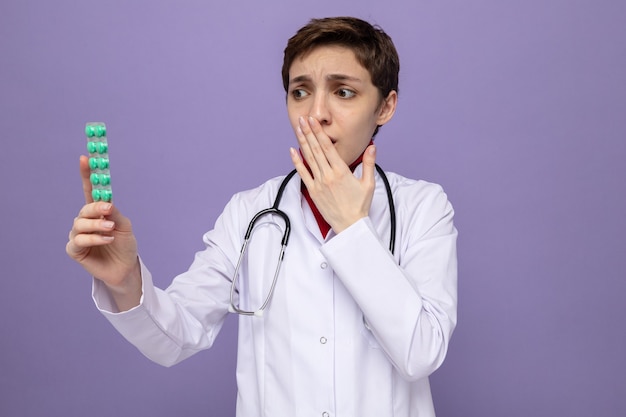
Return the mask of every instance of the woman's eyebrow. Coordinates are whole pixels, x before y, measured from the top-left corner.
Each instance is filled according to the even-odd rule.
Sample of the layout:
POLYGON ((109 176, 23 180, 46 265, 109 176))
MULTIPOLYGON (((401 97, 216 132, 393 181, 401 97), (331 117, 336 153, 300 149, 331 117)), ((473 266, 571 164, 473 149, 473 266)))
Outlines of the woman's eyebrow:
POLYGON ((326 76, 326 79, 330 81, 344 81, 363 82, 360 78, 348 75, 342 74, 330 74, 326 76))
POLYGON ((309 82, 311 81, 311 77, 307 75, 303 75, 295 77, 289 81, 289 84, 300 83, 305 82, 309 82))
MULTIPOLYGON (((363 82, 360 78, 344 74, 330 74, 325 77, 327 81, 344 81, 363 82)), ((306 82, 311 82, 312 80, 310 76, 306 75, 300 75, 290 80, 289 84, 292 84, 306 82)))

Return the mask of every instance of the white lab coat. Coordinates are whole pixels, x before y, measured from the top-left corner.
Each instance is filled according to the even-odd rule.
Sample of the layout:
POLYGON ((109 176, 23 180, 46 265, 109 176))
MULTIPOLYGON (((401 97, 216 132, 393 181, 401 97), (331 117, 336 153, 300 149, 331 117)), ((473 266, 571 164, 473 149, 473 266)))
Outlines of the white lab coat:
MULTIPOLYGON (((238 388, 237 417, 280 416, 376 416, 415 417, 434 416, 428 377, 444 360, 456 319, 457 291, 456 230, 453 224, 453 209, 439 185, 407 179, 389 172, 397 214, 396 248, 393 258, 388 249, 390 221, 385 188, 379 176, 369 217, 362 219, 338 235, 332 231, 323 239, 311 211, 300 192, 300 179, 297 174, 286 187, 280 207, 291 219, 291 235, 274 295, 263 317, 239 316, 237 379, 238 388)), ((213 344, 228 311, 231 282, 244 234, 250 220, 258 211, 271 206, 282 178, 275 178, 254 189, 234 195, 212 230, 204 235, 206 249, 198 253, 189 270, 176 278, 166 291, 153 287, 150 273, 142 263, 143 295, 139 307, 117 314, 107 292, 99 281, 94 280, 94 300, 108 320, 149 358, 166 366, 170 366, 213 344)), ((254 310, 261 305, 274 275, 282 233, 275 225, 283 222, 277 218, 257 226, 241 271, 238 298, 239 306, 254 310)), ((360 165, 354 172, 358 177, 362 173, 360 165)))

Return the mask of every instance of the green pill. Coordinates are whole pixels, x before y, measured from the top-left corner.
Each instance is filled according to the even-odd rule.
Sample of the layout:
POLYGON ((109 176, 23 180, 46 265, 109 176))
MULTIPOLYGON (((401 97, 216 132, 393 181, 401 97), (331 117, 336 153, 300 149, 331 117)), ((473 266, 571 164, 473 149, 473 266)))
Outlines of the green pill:
POLYGON ((92 173, 90 176, 90 181, 92 185, 97 185, 101 183, 101 180, 99 175, 95 173, 92 173))
POLYGON ((91 137, 95 136, 95 130, 93 125, 87 125, 85 128, 85 132, 86 136, 91 138, 91 137))
POLYGON ((103 186, 108 186, 110 183, 110 175, 108 174, 101 174, 98 179, 100 184, 103 186))
POLYGON ((106 127, 103 125, 96 125, 95 127, 94 125, 95 136, 97 137, 101 137, 106 136, 106 127))
POLYGON ((98 158, 91 157, 90 159, 89 157, 89 166, 91 170, 97 169, 98 167, 98 158))
POLYGON ((97 152, 102 154, 107 153, 108 149, 108 147, 107 143, 103 142, 97 142, 96 144, 95 142, 95 147, 97 151, 97 152))
POLYGON ((100 190, 92 190, 92 197, 94 201, 100 201, 101 199, 101 195, 100 190))
POLYGON ((97 164, 98 168, 103 169, 107 169, 109 166, 109 159, 107 158, 96 158, 98 159, 97 164))
POLYGON ((91 141, 90 140, 87 144, 87 148, 89 153, 95 153, 97 150, 97 146, 95 142, 91 141))
POLYGON ((109 190, 101 190, 101 197, 102 201, 110 202, 112 198, 112 192, 109 190))

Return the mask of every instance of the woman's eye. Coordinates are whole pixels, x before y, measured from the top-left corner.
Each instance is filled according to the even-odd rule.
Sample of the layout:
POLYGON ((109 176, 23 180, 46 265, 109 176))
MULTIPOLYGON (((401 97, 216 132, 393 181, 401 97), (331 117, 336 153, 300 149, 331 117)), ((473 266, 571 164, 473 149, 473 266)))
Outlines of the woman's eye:
POLYGON ((293 98, 297 100, 298 99, 304 98, 307 94, 305 90, 301 89, 294 89, 292 92, 292 94, 293 98))
POLYGON ((355 96, 356 94, 355 92, 349 89, 344 88, 337 90, 337 95, 342 98, 351 98, 355 96))

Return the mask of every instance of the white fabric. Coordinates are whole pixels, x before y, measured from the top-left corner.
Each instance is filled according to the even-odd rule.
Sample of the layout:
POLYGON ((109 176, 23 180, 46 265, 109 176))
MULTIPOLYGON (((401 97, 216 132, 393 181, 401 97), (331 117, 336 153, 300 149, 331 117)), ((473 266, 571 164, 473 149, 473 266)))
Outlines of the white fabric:
MULTIPOLYGON (((337 235, 332 231, 323 240, 311 211, 300 192, 300 179, 297 174, 287 185, 280 207, 291 219, 291 236, 274 295, 263 317, 239 316, 237 379, 238 386, 237 417, 278 416, 377 416, 414 417, 435 416, 427 377, 443 362, 456 321, 457 287, 456 230, 453 224, 453 209, 439 185, 409 179, 388 173, 396 207, 398 225, 394 258, 388 250, 390 220, 384 184, 377 174, 377 187, 369 215, 337 235)), ((149 358, 165 366, 170 366, 213 344, 228 311, 231 280, 248 223, 257 211, 271 206, 282 178, 275 178, 255 189, 236 194, 218 219, 214 229, 203 236, 207 248, 197 254, 189 270, 176 278, 166 291, 154 287, 148 270, 142 263, 143 295, 139 307, 117 314, 105 288, 98 280, 94 281, 94 300, 108 320, 149 358)), ((282 232, 267 219, 256 229, 241 271, 239 301, 241 308, 257 309, 262 303, 274 274, 282 232)), ((282 219, 276 218, 272 222, 282 226, 282 219)), ((354 175, 362 175, 360 165, 354 175)))

